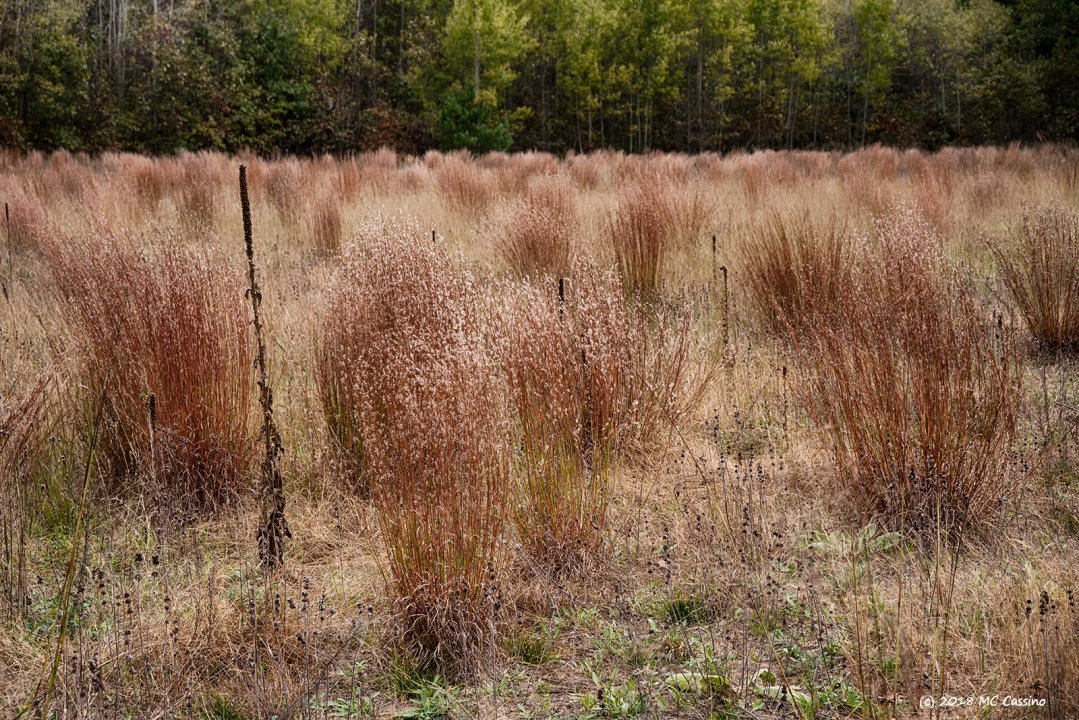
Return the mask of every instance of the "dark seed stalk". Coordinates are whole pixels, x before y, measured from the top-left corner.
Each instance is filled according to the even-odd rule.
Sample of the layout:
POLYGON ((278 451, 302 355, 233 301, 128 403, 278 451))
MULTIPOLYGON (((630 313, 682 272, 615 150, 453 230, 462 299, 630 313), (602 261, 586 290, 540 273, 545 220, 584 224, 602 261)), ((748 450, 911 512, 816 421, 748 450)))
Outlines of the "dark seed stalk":
POLYGON ((251 300, 257 348, 256 363, 261 404, 263 412, 263 425, 262 430, 265 452, 261 471, 259 493, 262 506, 262 515, 258 530, 259 563, 265 570, 273 570, 283 563, 284 539, 291 536, 285 517, 285 501, 278 459, 283 449, 282 442, 273 417, 273 395, 268 380, 265 345, 260 311, 262 296, 257 280, 253 248, 251 212, 245 166, 241 165, 239 171, 240 194, 243 222, 245 249, 248 262, 249 296, 251 300))

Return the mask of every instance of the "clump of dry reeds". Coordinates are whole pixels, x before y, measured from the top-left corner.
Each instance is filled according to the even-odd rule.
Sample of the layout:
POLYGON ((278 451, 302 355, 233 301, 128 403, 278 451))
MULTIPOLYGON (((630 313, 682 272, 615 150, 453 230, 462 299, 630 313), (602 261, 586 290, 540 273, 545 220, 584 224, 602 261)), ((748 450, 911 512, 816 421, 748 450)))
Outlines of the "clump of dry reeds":
POLYGON ((1034 338, 1045 351, 1079 349, 1079 215, 1061 208, 1044 207, 1023 218, 1020 239, 1012 244, 995 244, 994 249, 1004 283, 1034 338))
POLYGON ((187 154, 182 156, 179 164, 182 180, 178 185, 177 209, 180 225, 194 234, 202 234, 214 229, 218 210, 218 194, 222 187, 225 179, 223 161, 223 156, 202 152, 197 154, 187 154))
POLYGON ((624 334, 631 350, 628 355, 630 364, 629 383, 630 412, 622 451, 640 457, 655 453, 662 442, 672 440, 664 431, 679 432, 679 428, 699 406, 720 362, 719 345, 716 338, 709 332, 697 327, 694 320, 696 311, 692 302, 683 302, 628 305, 624 334))
POLYGON ((891 211, 896 204, 897 185, 900 163, 900 155, 894 149, 873 146, 841 157, 836 164, 836 172, 845 196, 851 205, 864 208, 874 217, 880 217, 891 211))
POLYGON ((479 158, 477 162, 483 167, 487 167, 493 170, 499 186, 503 193, 510 195, 518 194, 526 190, 538 180, 556 175, 558 168, 558 161, 553 155, 544 152, 529 151, 511 154, 492 153, 479 158))
POLYGON ((38 244, 47 234, 49 222, 48 214, 39 196, 31 190, 24 190, 14 195, 10 203, 5 203, 5 216, 1 219, 5 224, 4 230, 9 248, 24 250, 36 248, 38 244))
POLYGON ((3 616, 13 621, 22 620, 30 601, 28 587, 32 571, 30 553, 39 516, 38 507, 42 491, 40 480, 36 475, 54 411, 55 374, 50 368, 20 393, 14 383, 9 388, 7 381, 0 389, 0 597, 5 603, 3 616))
POLYGON ((330 172, 330 185, 334 194, 343 201, 352 201, 360 194, 363 178, 363 165, 356 155, 329 162, 330 172))
POLYGON ((934 156, 912 156, 910 162, 910 177, 912 185, 912 192, 917 204, 925 218, 930 221, 938 232, 946 232, 952 208, 956 181, 956 155, 943 151, 934 156))
POLYGON ((607 235, 613 251, 617 268, 626 292, 646 300, 654 297, 658 292, 673 244, 672 215, 662 188, 657 183, 642 180, 620 198, 617 208, 611 213, 606 226, 607 235))
POLYGON ((572 180, 581 190, 595 190, 602 182, 602 162, 597 154, 578 155, 571 152, 567 154, 565 161, 565 169, 572 180))
POLYGON ((113 491, 122 488, 124 478, 137 471, 169 493, 171 499, 204 507, 216 505, 238 494, 246 481, 250 451, 249 432, 251 346, 247 338, 243 288, 237 273, 232 272, 215 253, 185 248, 166 238, 154 251, 138 248, 130 238, 112 235, 103 237, 65 238, 48 242, 45 249, 69 319, 85 357, 85 383, 93 396, 104 395, 106 406, 98 454, 105 459, 114 479, 113 491))
POLYGON ((470 278, 422 238, 427 234, 411 223, 388 220, 366 230, 349 252, 329 294, 321 339, 319 376, 328 420, 342 433, 341 417, 347 417, 348 432, 355 432, 364 481, 371 491, 388 557, 387 575, 395 601, 401 641, 418 662, 455 676, 472 674, 490 649, 497 598, 495 583, 498 566, 497 542, 505 516, 509 462, 498 374, 479 327, 475 292, 470 278), (354 403, 351 407, 334 408, 331 402, 354 403))
POLYGON ((767 221, 754 227, 749 237, 739 248, 740 276, 752 307, 761 323, 773 333, 800 332, 818 309, 825 312, 836 303, 849 287, 852 268, 851 243, 844 228, 834 223, 816 225, 807 214, 788 219, 776 213, 767 221))
POLYGON ((323 195, 315 203, 308 220, 308 229, 316 254, 322 256, 332 256, 340 253, 343 230, 343 224, 341 210, 336 198, 330 195, 323 195))
POLYGON ((79 205, 93 200, 98 192, 98 176, 89 157, 84 153, 73 154, 61 148, 48 156, 38 172, 29 177, 32 191, 50 208, 62 204, 79 205))
POLYGON ((415 242, 427 234, 410 221, 393 217, 379 219, 360 227, 347 252, 344 264, 331 281, 326 293, 315 352, 315 374, 323 416, 328 428, 331 450, 340 474, 353 489, 365 496, 370 490, 364 468, 363 438, 361 432, 361 416, 365 395, 377 382, 371 374, 377 367, 377 359, 371 357, 378 336, 397 321, 404 327, 422 326, 426 334, 450 333, 451 323, 443 311, 426 314, 426 308, 417 304, 426 296, 421 295, 403 304, 392 293, 421 293, 420 281, 407 292, 403 286, 404 278, 397 278, 397 284, 383 288, 375 285, 361 264, 366 247, 381 247, 407 236, 415 242), (358 311, 368 304, 375 306, 382 317, 358 311), (379 291, 386 294, 380 298, 374 297, 379 291))
POLYGON ((967 184, 967 192, 971 206, 979 212, 985 212, 992 209, 1004 194, 1004 188, 1005 178, 1004 174, 996 170, 982 170, 971 177, 967 184))
POLYGON ((891 527, 925 535, 935 532, 956 533, 990 524, 1013 489, 1008 483, 1007 458, 1021 396, 1014 345, 983 318, 971 290, 954 277, 943 260, 934 231, 920 215, 904 210, 878 225, 876 244, 860 255, 848 289, 831 303, 814 308, 810 328, 796 337, 809 378, 799 392, 830 444, 840 484, 863 516, 883 518, 891 527))
MULTIPOLYGON (((293 158, 270 164, 265 184, 266 195, 270 203, 276 210, 283 224, 288 227, 293 226, 299 217, 302 204, 303 176, 303 169, 299 161, 293 158)), ((257 182, 253 175, 252 180, 256 187, 264 184, 257 182)), ((258 168, 258 164, 253 164, 252 169, 258 168)))
POLYGON ((1024 609, 1026 636, 1021 673, 1029 673, 1034 679, 1030 686, 1044 695, 1048 702, 1046 717, 1071 717, 1079 712, 1079 608, 1073 587, 1066 587, 1062 592, 1060 588, 1042 589, 1038 596, 1036 606, 1029 598, 1024 609))
POLYGON ((515 517, 519 538, 530 556, 557 574, 582 568, 600 548, 610 490, 610 475, 630 410, 628 369, 618 332, 624 320, 619 303, 601 304, 594 287, 568 294, 566 280, 520 285, 501 308, 500 356, 506 373, 511 403, 516 412, 519 433, 518 494, 515 517))
POLYGON ((701 185, 687 183, 680 187, 674 187, 668 191, 666 200, 668 205, 671 222, 670 232, 680 247, 692 246, 699 241, 710 225, 714 216, 715 208, 704 189, 701 185))
POLYGON ((156 159, 139 156, 125 156, 120 166, 129 184, 129 188, 134 194, 145 212, 151 213, 155 212, 159 204, 172 189, 172 179, 167 169, 166 161, 160 161, 156 159))
MULTIPOLYGON (((563 329, 573 331, 566 342, 573 342, 569 358, 546 358, 546 362, 581 362, 587 382, 577 388, 587 396, 588 422, 594 432, 603 427, 603 444, 610 459, 642 457, 655 449, 665 430, 682 423, 699 403, 718 365, 717 343, 710 333, 703 333, 695 326, 693 305, 682 300, 641 304, 626 296, 616 275, 586 261, 577 261, 563 284, 549 278, 543 286, 555 298, 561 293, 560 318, 563 329)), ((553 331, 536 329, 536 339, 518 336, 520 344, 540 344, 545 334, 553 331)), ((516 349, 526 355, 538 351, 531 347, 516 349)), ((555 371, 547 368, 535 372, 549 375, 555 371)), ((534 326, 537 320, 535 316, 524 324, 534 326)))
POLYGON ((568 271, 573 257, 577 223, 575 203, 566 184, 553 180, 544 178, 532 184, 526 195, 513 209, 509 218, 495 239, 495 246, 503 260, 520 276, 563 275, 568 271))
POLYGON ((469 160, 467 155, 452 154, 441 159, 435 171, 437 187, 444 201, 450 209, 460 214, 476 217, 486 214, 498 193, 497 185, 491 171, 469 160))

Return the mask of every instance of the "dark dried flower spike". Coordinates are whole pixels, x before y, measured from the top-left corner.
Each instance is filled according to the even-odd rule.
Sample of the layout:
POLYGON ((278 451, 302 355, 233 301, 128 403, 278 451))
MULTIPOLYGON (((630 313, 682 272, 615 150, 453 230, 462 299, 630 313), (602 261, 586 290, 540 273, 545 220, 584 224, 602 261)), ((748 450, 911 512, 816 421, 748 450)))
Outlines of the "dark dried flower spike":
POLYGON ((285 503, 283 484, 277 460, 282 451, 282 443, 273 416, 273 395, 269 385, 263 327, 260 313, 261 301, 261 291, 257 281, 252 234, 251 211, 245 166, 241 165, 239 171, 240 194, 246 255, 248 263, 249 297, 251 301, 257 350, 256 365, 259 375, 258 384, 263 415, 263 425, 262 430, 265 454, 263 459, 260 488, 262 516, 258 531, 259 560, 263 568, 271 570, 283 564, 284 539, 291 536, 284 513, 285 503))

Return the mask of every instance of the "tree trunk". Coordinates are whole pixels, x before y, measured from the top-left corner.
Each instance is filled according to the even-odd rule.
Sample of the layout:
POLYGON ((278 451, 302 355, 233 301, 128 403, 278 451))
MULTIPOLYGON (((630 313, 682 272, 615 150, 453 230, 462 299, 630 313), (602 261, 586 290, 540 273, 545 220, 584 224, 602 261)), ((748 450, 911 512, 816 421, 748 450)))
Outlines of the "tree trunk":
POLYGON ((473 23, 474 45, 474 58, 473 77, 474 97, 478 100, 480 89, 481 49, 481 39, 480 26, 479 7, 478 0, 474 0, 473 5, 474 12, 473 23))

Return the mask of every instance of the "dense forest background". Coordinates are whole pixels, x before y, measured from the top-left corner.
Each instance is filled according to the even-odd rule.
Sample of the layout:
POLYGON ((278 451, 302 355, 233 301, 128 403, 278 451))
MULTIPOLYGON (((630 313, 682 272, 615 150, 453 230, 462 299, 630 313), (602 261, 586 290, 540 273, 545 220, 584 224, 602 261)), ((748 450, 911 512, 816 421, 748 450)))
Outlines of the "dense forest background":
POLYGON ((44 149, 169 151, 211 148, 262 152, 344 152, 388 145, 404 152, 442 149, 584 151, 599 148, 694 151, 745 148, 850 148, 876 142, 933 148, 939 145, 1074 140, 1079 130, 1079 3, 1066 0, 112 0, 0 0, 0 146, 44 149))

